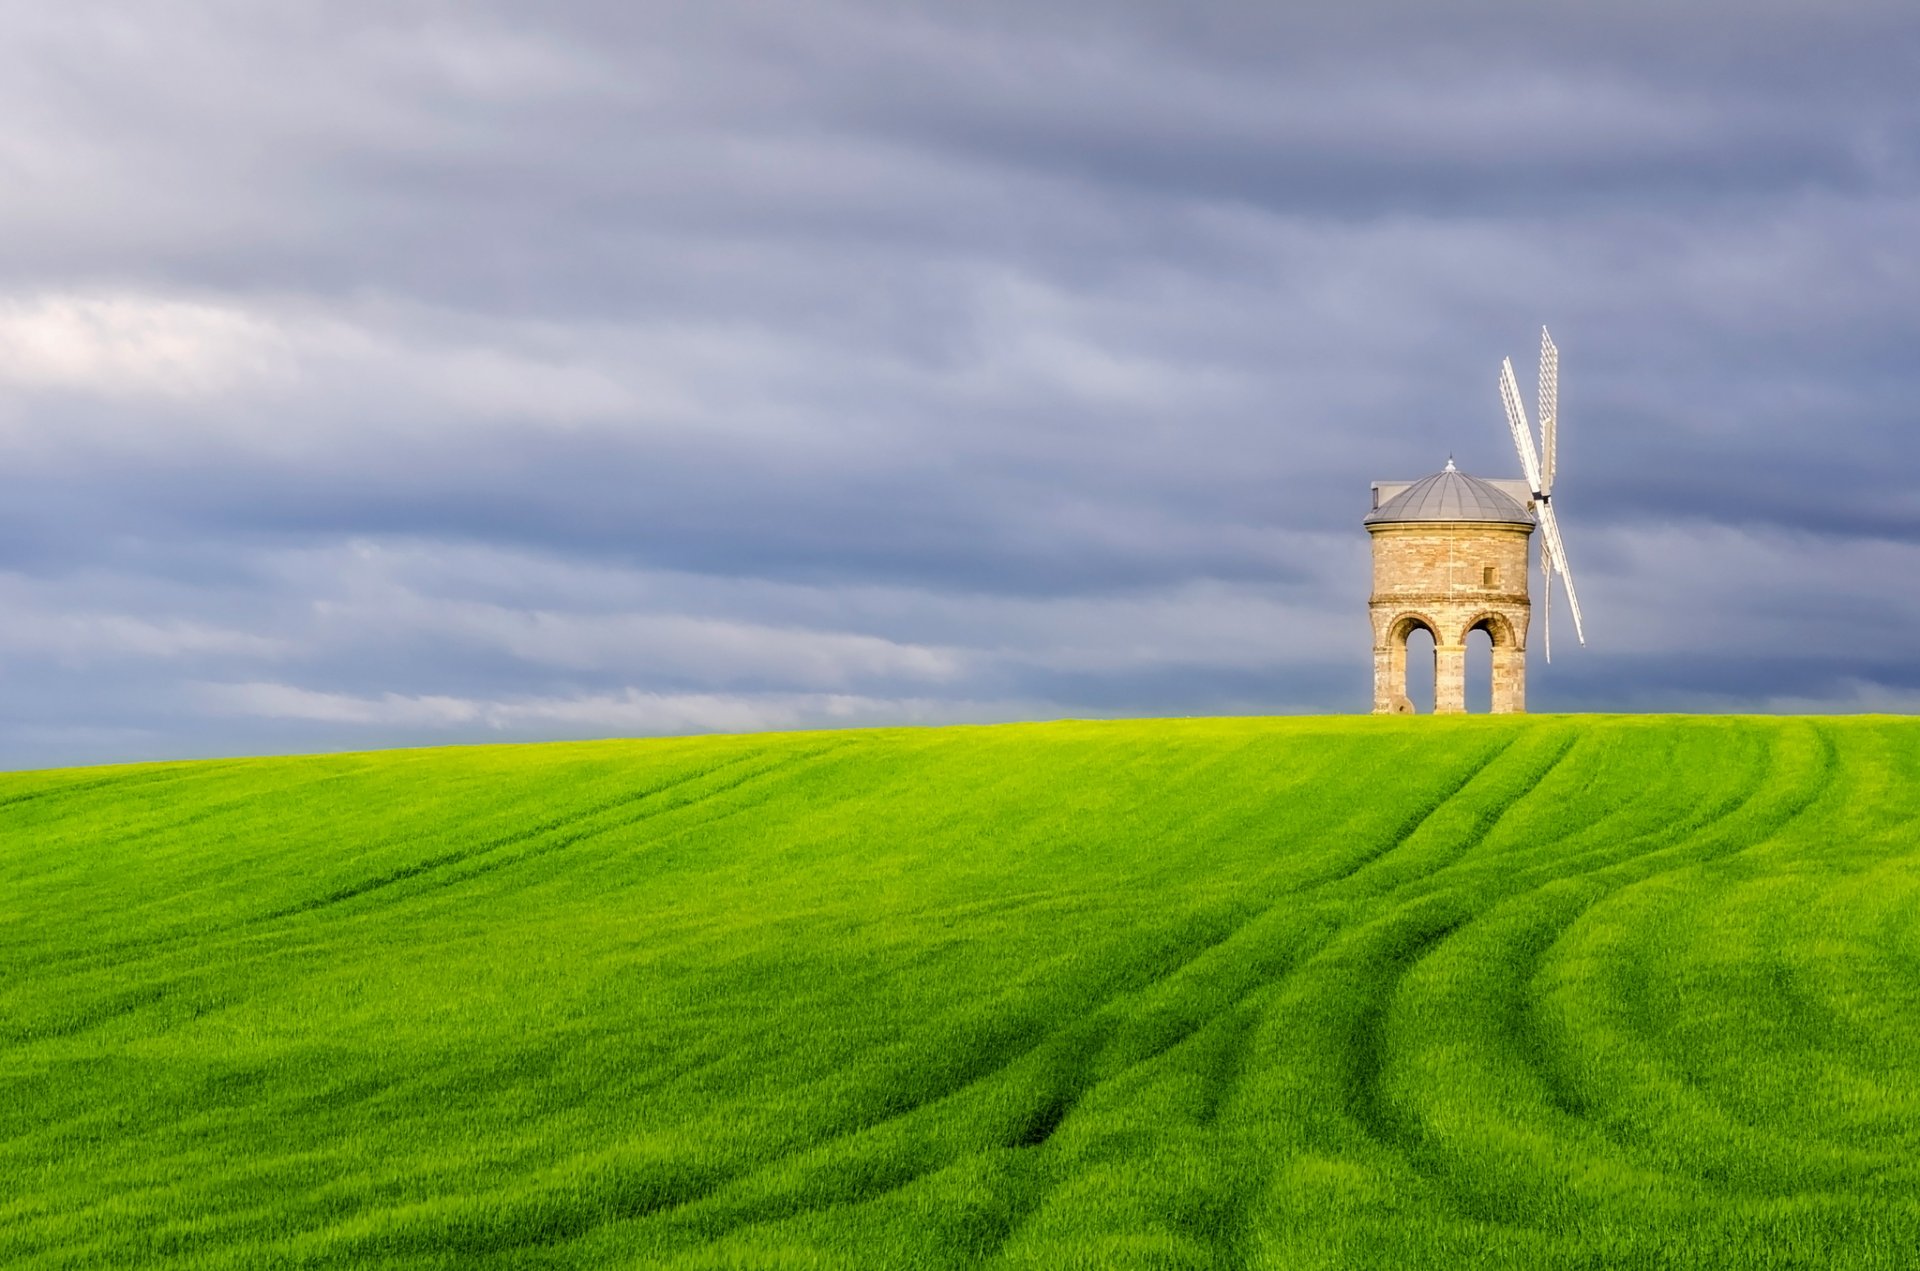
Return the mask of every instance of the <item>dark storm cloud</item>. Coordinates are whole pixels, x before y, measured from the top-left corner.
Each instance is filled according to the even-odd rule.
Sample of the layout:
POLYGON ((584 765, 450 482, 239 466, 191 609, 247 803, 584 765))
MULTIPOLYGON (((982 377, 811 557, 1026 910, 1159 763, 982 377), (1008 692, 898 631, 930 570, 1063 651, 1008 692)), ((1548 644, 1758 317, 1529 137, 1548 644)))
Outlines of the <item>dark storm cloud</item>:
POLYGON ((1920 698, 1910 647, 1920 555, 1920 447, 1912 446, 1920 311, 1920 109, 1909 88, 1920 32, 1902 5, 1614 6, 1574 14, 1518 5, 1348 6, 1318 14, 1252 4, 869 5, 797 4, 92 6, 0 18, 0 168, 12 174, 0 222, 0 687, 12 705, 0 742, 7 763, 500 736, 1024 716, 1357 708, 1366 693, 1364 507, 1370 478, 1419 476, 1453 452, 1471 472, 1513 470, 1492 381, 1501 353, 1529 372, 1536 324, 1551 322, 1564 351, 1562 507, 1595 643, 1535 669, 1539 708, 1911 708, 1920 698))

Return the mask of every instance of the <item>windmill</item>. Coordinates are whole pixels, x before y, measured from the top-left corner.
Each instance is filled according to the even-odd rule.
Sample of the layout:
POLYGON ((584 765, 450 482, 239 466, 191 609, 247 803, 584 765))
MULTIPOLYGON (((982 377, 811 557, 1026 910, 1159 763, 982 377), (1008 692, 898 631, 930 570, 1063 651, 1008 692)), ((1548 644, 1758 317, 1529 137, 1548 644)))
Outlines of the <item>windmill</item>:
POLYGON ((1542 328, 1537 407, 1541 426, 1541 446, 1536 450, 1510 359, 1502 359, 1500 392, 1542 534, 1541 565, 1544 579, 1543 602, 1543 633, 1547 662, 1551 661, 1550 619, 1553 576, 1557 572, 1562 579, 1580 644, 1585 645, 1581 614, 1551 498, 1555 467, 1557 422, 1557 350, 1546 328, 1542 328))

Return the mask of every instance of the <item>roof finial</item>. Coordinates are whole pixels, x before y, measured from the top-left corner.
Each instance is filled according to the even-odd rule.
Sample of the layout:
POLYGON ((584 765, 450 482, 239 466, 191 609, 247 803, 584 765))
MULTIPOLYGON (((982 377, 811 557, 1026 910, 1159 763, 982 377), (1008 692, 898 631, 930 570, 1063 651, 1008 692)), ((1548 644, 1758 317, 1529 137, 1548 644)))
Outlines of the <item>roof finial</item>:
POLYGON ((1448 472, 1453 472, 1457 471, 1452 453, 1450 453, 1444 470, 1448 472))

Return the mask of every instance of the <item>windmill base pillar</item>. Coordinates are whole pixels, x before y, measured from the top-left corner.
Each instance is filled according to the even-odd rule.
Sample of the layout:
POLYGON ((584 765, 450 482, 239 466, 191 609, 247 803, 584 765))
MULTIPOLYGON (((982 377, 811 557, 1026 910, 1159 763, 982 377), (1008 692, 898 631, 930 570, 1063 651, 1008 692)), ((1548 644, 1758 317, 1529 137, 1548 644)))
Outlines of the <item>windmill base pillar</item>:
POLYGON ((1466 711, 1466 697, 1465 674, 1466 650, 1465 645, 1435 645, 1435 714, 1462 713, 1466 711))
POLYGON ((1525 650, 1510 645, 1505 647, 1497 646, 1492 650, 1491 678, 1492 682, 1491 713, 1523 713, 1525 709, 1525 650))
POLYGON ((1406 650, 1404 642, 1374 648, 1374 713, 1408 713, 1405 709, 1406 650))

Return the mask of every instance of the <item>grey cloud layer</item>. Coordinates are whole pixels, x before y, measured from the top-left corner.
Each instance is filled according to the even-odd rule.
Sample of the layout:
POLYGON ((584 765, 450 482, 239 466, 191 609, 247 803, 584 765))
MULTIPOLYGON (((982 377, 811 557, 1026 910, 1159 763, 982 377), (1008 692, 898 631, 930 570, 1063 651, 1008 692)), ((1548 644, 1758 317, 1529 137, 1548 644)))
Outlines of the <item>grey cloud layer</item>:
POLYGON ((12 764, 471 737, 1075 714, 1358 709, 1365 695, 1365 485, 1432 469, 1451 451, 1472 471, 1510 470, 1491 371, 1548 320, 1566 352, 1563 508, 1596 642, 1535 675, 1538 707, 1897 708, 1920 689, 1911 643, 1920 533, 1920 448, 1912 444, 1920 283, 1920 108, 1906 85, 1920 32, 1898 5, 1633 8, 1545 19, 1534 6, 1357 8, 1307 18, 1260 5, 879 6, 483 6, 96 6, 0 19, 0 403, 1 760, 12 764))

